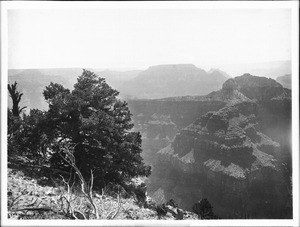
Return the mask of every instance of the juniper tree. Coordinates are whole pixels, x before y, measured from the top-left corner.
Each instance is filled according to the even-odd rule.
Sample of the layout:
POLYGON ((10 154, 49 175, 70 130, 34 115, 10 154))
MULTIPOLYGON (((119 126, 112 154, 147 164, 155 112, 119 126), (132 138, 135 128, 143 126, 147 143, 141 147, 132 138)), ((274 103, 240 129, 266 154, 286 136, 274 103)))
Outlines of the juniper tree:
POLYGON ((56 142, 52 148, 54 152, 51 163, 57 168, 61 167, 66 164, 61 156, 61 148, 62 142, 72 144, 76 164, 86 178, 90 178, 90 170, 94 170, 95 181, 99 187, 103 187, 108 182, 124 183, 125 181, 137 176, 149 176, 151 167, 145 166, 140 155, 141 151, 141 137, 140 133, 132 131, 133 125, 130 112, 126 102, 117 98, 119 92, 113 89, 106 83, 104 78, 100 78, 96 74, 84 69, 82 75, 78 78, 73 90, 71 91, 58 84, 52 83, 45 89, 43 93, 45 98, 49 105, 46 123, 51 130, 49 132, 54 138, 56 142))

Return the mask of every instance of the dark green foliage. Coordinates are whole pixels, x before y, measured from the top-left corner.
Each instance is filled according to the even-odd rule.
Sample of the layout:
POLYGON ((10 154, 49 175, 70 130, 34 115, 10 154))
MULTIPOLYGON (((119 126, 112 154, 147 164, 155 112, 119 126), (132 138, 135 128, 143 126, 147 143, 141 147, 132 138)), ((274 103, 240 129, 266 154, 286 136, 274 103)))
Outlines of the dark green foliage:
POLYGON ((29 115, 23 114, 22 119, 19 117, 13 116, 12 111, 8 110, 8 154, 9 159, 16 158, 16 156, 24 158, 28 160, 31 164, 42 165, 46 164, 49 157, 47 148, 49 145, 49 140, 45 133, 45 127, 44 122, 45 116, 45 112, 36 109, 31 110, 29 115))
POLYGON ((13 85, 8 85, 8 89, 13 102, 12 110, 8 109, 8 157, 10 162, 14 159, 20 159, 27 160, 24 162, 30 162, 30 164, 39 164, 37 165, 45 164, 47 157, 47 142, 48 140, 44 131, 44 127, 43 120, 45 116, 45 113, 39 110, 35 109, 31 110, 29 115, 23 114, 21 117, 20 114, 25 107, 21 108, 19 107, 19 103, 23 94, 17 90, 17 81, 13 85))
POLYGON ((15 157, 20 150, 20 147, 18 141, 19 133, 19 129, 22 123, 22 121, 20 117, 18 116, 14 116, 11 110, 9 108, 8 111, 8 132, 7 130, 8 136, 8 158, 15 157))
MULTIPOLYGON (((52 83, 44 90, 43 94, 49 105, 49 111, 42 111, 35 109, 31 110, 29 115, 17 116, 14 109, 8 111, 8 153, 9 161, 15 161, 20 159, 27 164, 31 164, 49 168, 48 174, 61 173, 64 171, 70 172, 72 168, 65 159, 66 149, 74 155, 78 167, 85 179, 88 181, 92 169, 95 179, 94 187, 102 188, 109 184, 122 185, 129 184, 132 178, 140 176, 150 176, 150 166, 145 166, 140 155, 141 151, 141 137, 140 133, 131 131, 133 127, 131 119, 131 115, 126 102, 121 101, 117 97, 119 93, 107 85, 104 79, 87 70, 83 70, 82 74, 79 78, 72 91, 56 83, 52 83)), ((17 97, 18 103, 23 95, 16 90, 16 83, 9 87, 12 98, 17 97)), ((144 200, 145 194, 139 194, 139 200, 144 200)), ((22 110, 18 108, 19 114, 22 110)))
MULTIPOLYGON (((66 95, 70 93, 69 89, 65 89, 62 85, 55 83, 51 82, 49 86, 48 85, 46 90, 44 90, 43 94, 46 100, 50 100, 61 97, 65 97, 63 96, 66 95)), ((51 106, 51 103, 50 104, 51 106)))
POLYGON ((8 110, 8 114, 7 112, 8 120, 8 138, 9 140, 11 136, 12 137, 14 133, 18 130, 22 122, 20 117, 18 116, 14 116, 11 110, 9 108, 8 110))
POLYGON ((19 107, 19 103, 23 94, 17 90, 17 84, 15 81, 15 83, 11 85, 9 83, 8 88, 8 90, 13 103, 12 109, 11 111, 8 107, 8 114, 7 112, 8 120, 8 150, 9 157, 16 156, 18 153, 20 149, 18 142, 18 133, 20 128, 22 124, 22 121, 19 115, 21 112, 25 107, 24 107, 20 109, 19 107))
POLYGON ((26 108, 26 107, 19 108, 19 104, 21 100, 22 95, 24 94, 17 90, 17 82, 15 82, 15 83, 11 85, 9 83, 8 88, 9 92, 11 99, 12 97, 13 105, 12 112, 13 116, 18 117, 22 111, 22 110, 26 108))
POLYGON ((194 213, 196 213, 198 215, 199 219, 215 219, 219 218, 213 213, 213 208, 209 201, 205 198, 200 201, 194 204, 193 208, 192 208, 194 213))
POLYGON ((37 109, 31 109, 29 115, 24 115, 23 120, 23 127, 21 133, 24 139, 22 145, 25 153, 30 160, 35 160, 36 164, 42 165, 46 163, 49 155, 48 152, 49 143, 49 139, 46 135, 46 127, 44 123, 45 117, 45 112, 37 109))
POLYGON ((53 137, 52 148, 54 153, 51 159, 51 165, 56 168, 63 168, 66 164, 61 156, 62 142, 67 143, 73 146, 76 164, 82 173, 84 177, 89 178, 91 168, 94 172, 95 178, 95 186, 104 187, 107 183, 112 182, 121 184, 137 176, 149 176, 151 167, 145 166, 140 155, 141 151, 141 137, 140 133, 130 131, 133 125, 127 103, 122 101, 117 98, 118 92, 107 85, 104 79, 87 70, 83 70, 82 74, 79 78, 72 91, 65 89, 62 85, 51 83, 45 90, 43 94, 49 105, 49 110, 46 116, 45 125, 48 125, 47 135, 53 137))

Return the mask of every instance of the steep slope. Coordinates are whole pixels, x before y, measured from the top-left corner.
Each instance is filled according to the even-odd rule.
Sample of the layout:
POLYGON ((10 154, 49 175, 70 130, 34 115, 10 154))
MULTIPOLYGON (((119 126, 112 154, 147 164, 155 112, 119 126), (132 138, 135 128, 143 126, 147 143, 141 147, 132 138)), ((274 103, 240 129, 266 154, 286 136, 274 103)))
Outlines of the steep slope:
POLYGON ((217 68, 212 68, 207 72, 210 74, 217 73, 221 73, 224 77, 228 79, 232 77, 225 72, 217 68))
POLYGON ((284 89, 281 84, 277 83, 274 79, 262 77, 259 77, 248 74, 244 74, 244 75, 237 77, 233 78, 238 86, 239 91, 249 98, 254 99, 260 101, 267 101, 280 95, 290 95, 288 94, 288 90, 284 89))
POLYGON ((275 141, 280 143, 281 147, 281 151, 279 159, 283 162, 287 162, 289 167, 291 170, 291 90, 283 87, 283 86, 272 79, 268 79, 264 77, 259 77, 253 76, 249 74, 244 74, 243 76, 237 77, 235 79, 239 91, 249 98, 256 101, 258 108, 257 119, 260 126, 260 130, 275 141))
POLYGON ((150 66, 147 70, 140 72, 136 78, 125 83, 119 88, 122 95, 129 97, 142 98, 155 99, 175 96, 194 95, 203 95, 215 90, 220 89, 223 83, 226 79, 226 77, 216 70, 210 74, 203 70, 191 64, 180 64, 176 65, 168 65, 150 66))
MULTIPOLYGON (((282 145, 282 158, 287 160, 292 158, 290 156, 291 152, 290 143, 291 119, 291 94, 290 90, 284 88, 274 80, 261 77, 256 77, 249 74, 244 74, 243 76, 229 79, 224 83, 221 89, 204 96, 185 96, 166 98, 154 100, 128 100, 129 106, 132 113, 134 122, 136 129, 143 133, 143 151, 153 158, 153 152, 155 153, 165 145, 170 144, 166 142, 173 139, 171 137, 167 139, 159 137, 155 143, 156 145, 160 144, 161 146, 152 146, 148 140, 154 140, 148 136, 148 131, 153 129, 151 121, 153 121, 152 115, 163 116, 168 116, 170 122, 174 123, 176 127, 172 127, 176 132, 190 124, 200 116, 210 111, 214 111, 218 110, 226 105, 232 105, 244 101, 248 102, 253 99, 258 105, 258 112, 257 119, 263 133, 274 139, 282 145)), ((156 123, 156 127, 164 127, 163 124, 156 123)))
MULTIPOLYGON (((81 219, 84 217, 79 214, 80 211, 86 214, 90 207, 89 202, 84 202, 85 198, 81 195, 79 190, 76 190, 70 193, 67 190, 66 186, 58 180, 52 179, 52 183, 46 183, 47 181, 24 174, 24 169, 21 170, 12 168, 8 168, 7 186, 8 214, 8 219, 12 220, 41 219, 67 219, 71 220, 75 218, 65 212, 69 208, 66 205, 67 201, 60 199, 64 197, 71 198, 69 206, 74 207, 76 217, 81 219)), ((177 209, 171 206, 167 206, 167 213, 163 216, 159 215, 153 206, 157 204, 148 197, 147 201, 151 202, 152 207, 141 207, 137 202, 135 198, 121 195, 119 200, 114 196, 112 196, 112 192, 106 189, 101 192, 94 191, 95 194, 101 194, 101 201, 98 197, 94 197, 93 199, 101 214, 101 220, 110 219, 108 218, 112 213, 116 214, 115 219, 122 220, 126 219, 133 220, 141 219, 142 220, 176 220, 176 214, 178 213, 172 210, 178 211, 177 209)), ((179 209, 182 213, 182 220, 197 220, 198 216, 194 213, 179 209)), ((88 218, 93 219, 92 215, 88 218)))
POLYGON ((282 85, 282 86, 286 88, 291 89, 291 81, 292 79, 291 74, 285 74, 287 75, 277 77, 276 80, 276 81, 282 85))
POLYGON ((225 102, 217 101, 187 101, 165 100, 127 100, 130 111, 133 115, 134 129, 141 132, 142 136, 143 157, 148 164, 152 164, 155 158, 156 152, 168 145, 174 138, 177 132, 181 129, 192 123, 197 117, 211 110, 217 110, 225 106, 225 102))
POLYGON ((259 125, 256 118, 257 110, 257 103, 251 102, 242 102, 227 106, 218 111, 205 114, 193 123, 179 132, 171 144, 157 153, 157 160, 148 186, 150 195, 160 189, 166 199, 173 198, 183 207, 190 209, 194 202, 202 198, 207 198, 213 204, 216 214, 224 218, 286 218, 291 216, 291 199, 284 181, 284 174, 281 163, 275 158, 280 151, 280 145, 259 131, 259 125))
POLYGON ((251 99, 246 96, 241 92, 237 83, 235 80, 236 79, 229 79, 223 84, 222 89, 219 90, 211 93, 204 97, 209 100, 216 100, 225 102, 228 104, 232 104, 241 102, 246 101, 250 101, 251 99))
MULTIPOLYGON (((291 218, 291 149, 290 145, 291 123, 291 92, 280 85, 274 80, 245 74, 242 76, 227 80, 219 91, 213 92, 206 96, 171 98, 160 100, 161 104, 171 102, 176 103, 193 102, 199 104, 207 103, 210 109, 214 102, 224 103, 215 112, 201 113, 199 118, 187 127, 181 129, 170 144, 154 155, 153 172, 148 184, 149 192, 157 194, 166 199, 173 198, 189 210, 195 201, 207 197, 216 209, 216 213, 223 218, 291 218)), ((160 111, 152 105, 152 110, 160 111)))

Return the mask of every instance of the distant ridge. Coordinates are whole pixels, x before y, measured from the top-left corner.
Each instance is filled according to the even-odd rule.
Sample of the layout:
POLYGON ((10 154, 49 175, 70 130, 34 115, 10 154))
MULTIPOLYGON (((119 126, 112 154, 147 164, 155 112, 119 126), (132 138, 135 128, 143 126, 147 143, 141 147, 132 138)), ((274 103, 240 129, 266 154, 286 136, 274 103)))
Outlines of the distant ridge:
MULTIPOLYGON (((138 70, 124 71, 123 72, 110 70, 94 71, 98 76, 106 78, 108 84, 120 92, 120 97, 127 99, 155 99, 179 101, 208 101, 212 100, 219 101, 230 101, 235 102, 250 99, 257 99, 259 100, 278 97, 282 98, 290 96, 290 91, 274 80, 263 77, 252 76, 251 74, 245 74, 228 80, 224 75, 224 72, 218 69, 212 69, 208 72, 191 64, 173 64, 168 65, 163 65, 151 66, 146 70, 142 71, 138 70), (238 89, 231 92, 225 92, 222 88, 228 81, 232 81, 238 84, 238 89)), ((16 69, 8 70, 8 82, 11 83, 17 82, 20 89, 24 94, 21 102, 21 106, 27 106, 27 112, 30 108, 47 109, 48 106, 43 97, 42 93, 46 86, 52 82, 59 83, 68 88, 72 89, 77 80, 77 78, 82 72, 81 68, 59 68, 55 69, 16 69)), ((11 101, 9 97, 9 106, 11 101)))
POLYGON ((225 102, 229 104, 233 104, 239 102, 248 102, 252 100, 264 101, 279 98, 290 98, 291 94, 290 90, 285 88, 280 84, 274 80, 270 78, 254 76, 248 73, 247 73, 240 76, 226 80, 223 84, 221 89, 212 92, 207 95, 195 96, 187 96, 171 97, 160 99, 162 101, 220 101, 225 102))
POLYGON ((212 91, 220 89, 222 85, 226 80, 226 77, 216 70, 211 73, 208 73, 204 70, 192 64, 169 64, 167 65, 163 65, 151 66, 146 70, 139 73, 137 77, 123 84, 119 89, 122 95, 129 98, 140 98, 153 99, 164 98, 173 96, 196 95, 202 95, 210 93, 212 91))
POLYGON ((291 74, 286 74, 288 75, 281 76, 276 78, 276 81, 282 85, 282 86, 286 88, 291 89, 291 86, 292 78, 291 74))
POLYGON ((216 73, 216 72, 221 74, 228 79, 232 77, 225 72, 217 68, 212 68, 207 72, 210 74, 216 73))

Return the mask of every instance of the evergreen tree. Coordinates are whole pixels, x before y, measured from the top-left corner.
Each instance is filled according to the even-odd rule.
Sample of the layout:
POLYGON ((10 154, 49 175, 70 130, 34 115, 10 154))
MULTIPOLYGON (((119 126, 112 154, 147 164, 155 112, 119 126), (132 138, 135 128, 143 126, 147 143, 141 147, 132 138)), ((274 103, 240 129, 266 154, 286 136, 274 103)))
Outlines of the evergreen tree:
POLYGON ((67 143, 72 146, 77 166, 86 178, 90 178, 90 170, 94 170, 95 180, 100 188, 109 182, 115 182, 121 184, 134 177, 139 176, 149 176, 151 167, 145 166, 140 155, 141 151, 141 135, 137 132, 132 132, 133 124, 131 119, 131 115, 126 102, 122 101, 117 98, 119 92, 113 89, 107 84, 103 78, 99 78, 96 74, 84 69, 82 75, 78 78, 73 90, 71 91, 58 84, 51 83, 44 91, 44 96, 49 105, 49 110, 47 114, 45 123, 50 130, 46 132, 54 138, 52 148, 54 152, 51 159, 52 166, 56 168, 61 167, 66 164, 61 156, 62 144, 67 143))
POLYGON ((31 164, 43 165, 47 163, 49 155, 48 153, 48 149, 50 142, 49 138, 45 135, 45 126, 44 124, 45 112, 37 109, 31 109, 29 115, 23 114, 22 118, 20 117, 13 116, 12 111, 8 110, 8 157, 11 161, 15 158, 22 157, 31 162, 31 164))

